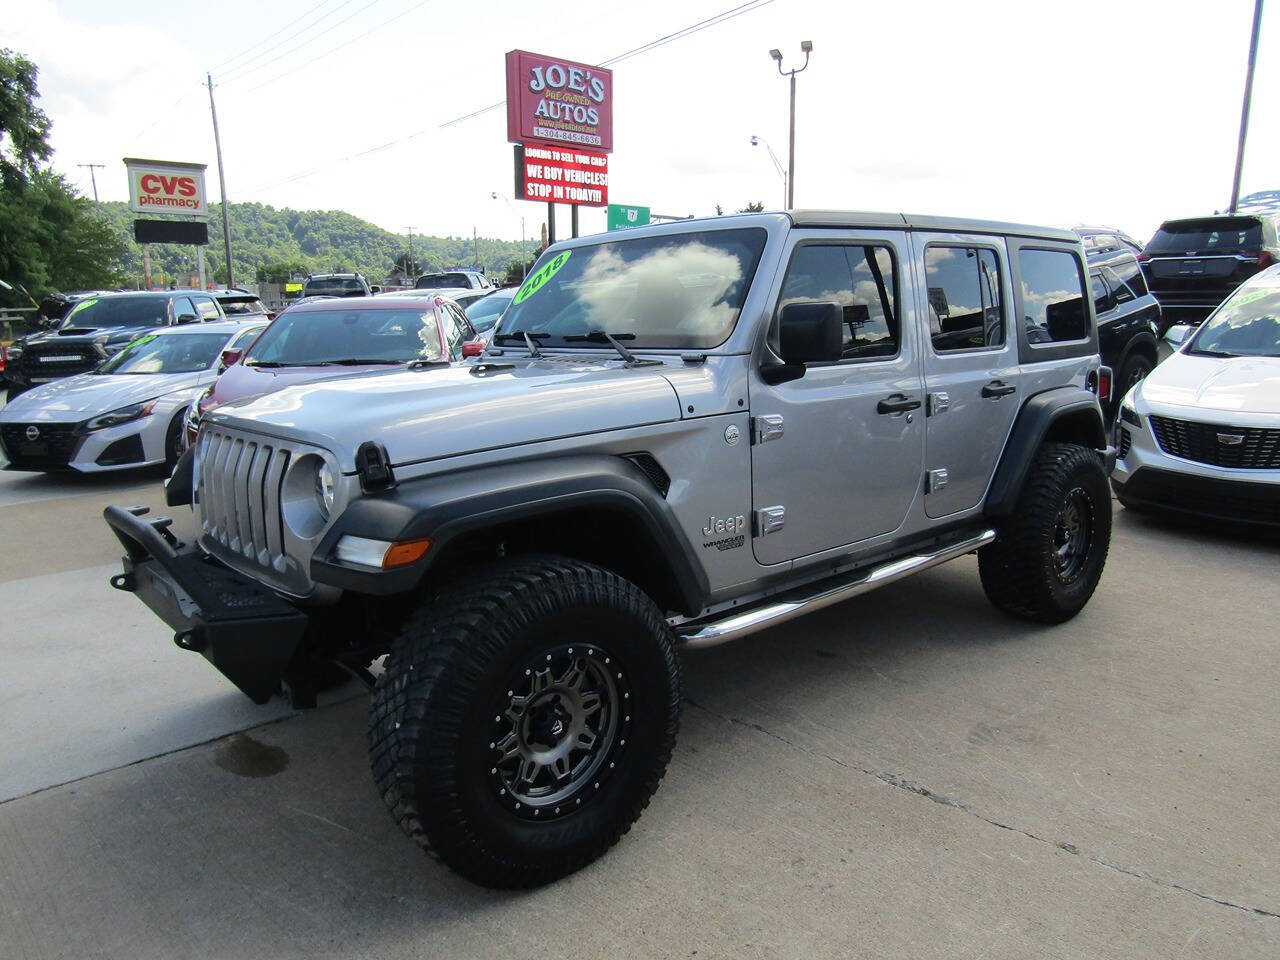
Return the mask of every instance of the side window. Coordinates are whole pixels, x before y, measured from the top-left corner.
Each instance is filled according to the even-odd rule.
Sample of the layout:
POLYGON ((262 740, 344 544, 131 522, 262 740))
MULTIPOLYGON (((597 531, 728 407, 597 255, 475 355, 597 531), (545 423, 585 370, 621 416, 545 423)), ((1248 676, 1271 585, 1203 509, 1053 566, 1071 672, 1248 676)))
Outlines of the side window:
POLYGON ((446 346, 450 359, 456 360, 461 359, 461 345, 465 338, 456 318, 452 304, 437 302, 437 311, 446 346))
POLYGON ((940 352, 998 347, 1005 343, 999 260, 993 251, 983 248, 930 245, 926 249, 925 258, 931 340, 934 350, 940 352))
POLYGON ((842 358, 847 359, 882 358, 896 356, 899 343, 899 325, 896 313, 896 272, 893 253, 886 246, 843 244, 804 244, 795 250, 784 281, 779 301, 779 313, 789 303, 836 302, 843 310, 842 358))
POLYGON ((1100 271, 1090 271, 1090 283, 1091 293, 1094 303, 1095 314, 1101 316, 1115 307, 1116 301, 1102 276, 1100 271))
POLYGON ((186 315, 198 316, 190 298, 184 296, 176 298, 172 301, 173 305, 173 317, 175 324, 179 317, 186 315))
POLYGON ((238 333, 228 345, 226 349, 247 349, 256 337, 261 334, 265 327, 261 326, 256 326, 244 330, 238 333))
POLYGON ((1116 295, 1117 302, 1122 303, 1135 298, 1141 297, 1147 294, 1146 284, 1136 259, 1126 259, 1109 265, 1104 271, 1116 295))
POLYGON ((459 344, 473 338, 476 334, 474 328, 470 322, 461 306, 455 303, 449 305, 452 314, 453 314, 457 327, 460 339, 459 344))
POLYGON ((1025 248, 1018 253, 1024 321, 1028 343, 1037 344, 1087 339, 1090 334, 1088 314, 1084 307, 1084 295, 1078 258, 1066 251, 1025 248))
POLYGON ((196 306, 200 317, 202 321, 216 320, 220 318, 219 308, 213 299, 209 298, 196 298, 196 306))

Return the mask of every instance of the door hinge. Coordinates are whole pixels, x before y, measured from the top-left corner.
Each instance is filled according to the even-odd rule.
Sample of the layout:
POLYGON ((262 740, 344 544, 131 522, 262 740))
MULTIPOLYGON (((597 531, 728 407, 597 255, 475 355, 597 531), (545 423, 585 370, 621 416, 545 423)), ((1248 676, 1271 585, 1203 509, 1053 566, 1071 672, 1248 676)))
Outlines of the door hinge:
POLYGON ((950 403, 949 393, 945 392, 935 392, 928 395, 927 415, 931 416, 942 413, 949 409, 950 403))
POLYGON ((760 444, 781 438, 784 433, 784 418, 780 415, 763 415, 751 418, 751 444, 760 444))
POLYGON ((785 524, 785 507, 780 505, 756 509, 754 516, 754 536, 763 537, 782 530, 785 524))
POLYGON ((949 479, 947 469, 943 468, 929 470, 926 480, 926 493, 935 493, 943 489, 947 484, 949 479))

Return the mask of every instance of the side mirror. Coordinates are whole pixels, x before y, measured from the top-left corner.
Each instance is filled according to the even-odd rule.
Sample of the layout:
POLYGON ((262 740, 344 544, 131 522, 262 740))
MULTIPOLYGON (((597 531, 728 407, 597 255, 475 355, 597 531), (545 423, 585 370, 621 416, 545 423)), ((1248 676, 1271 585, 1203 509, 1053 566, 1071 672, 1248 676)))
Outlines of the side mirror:
POLYGON ((843 311, 839 304, 827 302, 793 303, 784 307, 780 319, 780 353, 785 364, 789 365, 816 362, 836 362, 842 359, 843 311))
POLYGON ((38 329, 45 330, 51 329, 54 325, 55 321, 45 316, 41 315, 35 320, 35 325, 38 329))
POLYGON ((371 295, 376 295, 382 292, 381 286, 377 285, 372 285, 370 288, 371 295))
POLYGON ((243 355, 244 350, 236 348, 229 348, 223 350, 220 356, 220 372, 239 361, 243 355))
POLYGON ((185 313, 177 316, 176 323, 180 325, 197 322, 197 317, 195 314, 185 313))
POLYGON ((1176 350, 1184 344, 1194 330, 1193 326, 1189 324, 1177 324, 1170 327, 1165 333, 1163 339, 1176 350))
POLYGON ((476 340, 467 341, 462 344, 462 354, 463 358, 477 357, 482 355, 485 350, 485 343, 476 340))

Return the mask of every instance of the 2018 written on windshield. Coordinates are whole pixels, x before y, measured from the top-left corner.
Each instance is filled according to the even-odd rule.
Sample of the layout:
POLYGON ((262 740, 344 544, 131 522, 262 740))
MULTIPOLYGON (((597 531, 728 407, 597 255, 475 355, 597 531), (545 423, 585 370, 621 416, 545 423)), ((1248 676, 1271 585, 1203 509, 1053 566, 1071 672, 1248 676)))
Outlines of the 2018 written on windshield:
POLYGON ((531 200, 597 206, 608 205, 608 155, 603 153, 526 144, 522 166, 523 198, 531 200))

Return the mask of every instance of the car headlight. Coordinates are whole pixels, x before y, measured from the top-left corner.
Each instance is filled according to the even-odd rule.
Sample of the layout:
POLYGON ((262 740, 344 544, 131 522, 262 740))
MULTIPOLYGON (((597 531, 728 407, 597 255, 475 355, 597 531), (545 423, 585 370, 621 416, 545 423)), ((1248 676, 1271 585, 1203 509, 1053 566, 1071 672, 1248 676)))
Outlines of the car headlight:
POLYGON ((322 461, 316 469, 315 482, 317 501, 326 518, 330 515, 335 502, 337 478, 336 474, 327 462, 322 461))
POLYGON ((1122 420, 1136 427, 1141 428, 1142 424, 1141 418, 1138 413, 1132 399, 1132 392, 1125 397, 1121 404, 1120 415, 1122 420))
POLYGON ((122 424, 148 416, 153 412, 157 400, 153 399, 121 408, 88 420, 84 427, 85 431, 94 431, 122 424))

